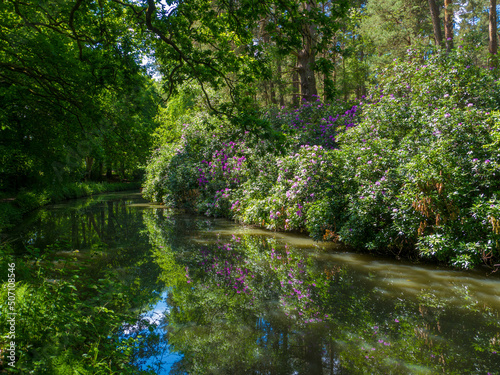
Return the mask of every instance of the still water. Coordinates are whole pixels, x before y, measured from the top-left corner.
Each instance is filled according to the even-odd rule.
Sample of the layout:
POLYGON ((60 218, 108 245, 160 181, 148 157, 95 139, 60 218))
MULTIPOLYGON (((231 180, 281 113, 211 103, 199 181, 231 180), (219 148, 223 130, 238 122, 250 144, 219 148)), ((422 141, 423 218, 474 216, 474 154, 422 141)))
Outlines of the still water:
POLYGON ((88 264, 92 274, 98 275, 106 268, 134 285, 125 298, 143 301, 136 324, 124 324, 119 331, 120 338, 139 337, 139 342, 132 358, 132 366, 158 374, 488 374, 500 374, 500 274, 485 270, 466 272, 420 264, 413 264, 352 253, 333 243, 316 243, 304 236, 271 232, 242 226, 223 220, 170 211, 142 200, 139 193, 116 193, 62 203, 37 211, 12 235, 18 254, 48 247, 54 254, 52 265, 67 256, 88 264))

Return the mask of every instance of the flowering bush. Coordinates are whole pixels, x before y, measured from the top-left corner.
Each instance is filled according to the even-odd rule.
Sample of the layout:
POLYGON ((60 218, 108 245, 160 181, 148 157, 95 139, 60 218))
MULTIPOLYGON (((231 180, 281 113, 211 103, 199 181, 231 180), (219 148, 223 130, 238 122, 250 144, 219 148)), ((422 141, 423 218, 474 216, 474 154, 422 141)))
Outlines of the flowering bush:
POLYGON ((462 55, 443 60, 441 56, 429 59, 423 74, 421 66, 412 62, 394 64, 391 76, 381 82, 386 84, 386 89, 377 102, 364 106, 363 119, 359 125, 339 137, 342 145, 339 151, 345 161, 344 180, 350 182, 348 219, 339 231, 340 239, 355 246, 373 249, 385 248, 399 253, 404 249, 415 249, 423 256, 433 257, 460 267, 468 268, 481 262, 491 263, 499 255, 498 236, 495 225, 496 196, 499 189, 498 170, 499 155, 494 140, 498 133, 495 126, 498 120, 487 108, 499 106, 489 85, 497 83, 488 72, 470 68, 462 55), (457 74, 465 71, 465 78, 453 79, 457 74), (467 70, 474 70, 480 78, 469 74, 467 70))
POLYGON ((271 123, 273 127, 284 132, 289 138, 294 146, 307 145, 318 145, 330 150, 337 146, 337 134, 353 126, 356 121, 356 115, 359 114, 359 103, 346 103, 338 101, 334 103, 322 103, 319 98, 314 102, 308 102, 304 101, 300 107, 292 110, 283 109, 279 110, 271 109, 264 113, 264 117, 271 123))
POLYGON ((198 127, 187 127, 177 147, 161 149, 149 165, 145 193, 147 197, 178 205, 188 202, 200 212, 208 215, 223 216, 274 230, 306 231, 316 240, 340 240, 355 247, 401 255, 430 257, 466 269, 482 262, 493 265, 499 257, 500 231, 500 196, 499 166, 500 122, 496 110, 500 104, 498 85, 492 71, 473 66, 464 51, 453 54, 430 57, 424 65, 414 60, 395 63, 380 73, 380 86, 360 103, 326 105, 320 102, 306 103, 294 110, 266 111, 261 119, 286 136, 286 141, 277 148, 268 140, 218 127, 214 133, 198 127))
POLYGON ((269 168, 259 170, 259 176, 249 179, 235 195, 238 205, 234 218, 243 222, 262 225, 269 229, 280 230, 295 230, 308 229, 315 237, 319 238, 330 224, 329 222, 309 222, 311 208, 319 202, 333 195, 338 189, 335 183, 335 174, 338 170, 331 154, 321 146, 313 146, 303 145, 297 152, 283 157, 279 157, 268 161, 269 168))

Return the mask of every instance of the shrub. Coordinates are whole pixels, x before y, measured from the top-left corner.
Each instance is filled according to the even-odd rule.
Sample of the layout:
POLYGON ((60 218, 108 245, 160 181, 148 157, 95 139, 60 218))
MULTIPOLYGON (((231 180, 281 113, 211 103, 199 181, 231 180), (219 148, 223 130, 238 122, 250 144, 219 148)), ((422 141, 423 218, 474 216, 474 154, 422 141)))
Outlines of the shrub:
POLYGON ((386 70, 392 74, 382 81, 385 90, 377 102, 364 106, 363 119, 359 125, 339 137, 343 144, 340 150, 346 166, 344 179, 352 181, 349 197, 348 220, 339 233, 342 240, 351 244, 371 249, 379 248, 417 249, 421 255, 448 262, 456 266, 468 268, 483 261, 490 263, 492 258, 499 257, 496 234, 487 229, 487 222, 496 220, 494 214, 484 213, 479 217, 477 208, 490 201, 490 209, 494 210, 498 186, 498 151, 491 145, 495 144, 497 117, 486 108, 498 106, 498 99, 489 85, 495 83, 494 77, 486 70, 477 67, 471 68, 463 55, 458 54, 445 60, 440 56, 431 58, 422 69, 416 62, 396 63, 386 70))
POLYGON ((411 57, 406 61, 396 61, 378 74, 380 85, 361 103, 306 103, 293 110, 267 110, 261 118, 287 137, 272 151, 273 142, 263 138, 255 140, 251 134, 216 128, 212 133, 188 130, 177 151, 161 149, 149 167, 149 176, 145 186, 146 196, 165 201, 167 196, 175 205, 184 204, 186 192, 197 192, 187 198, 200 213, 226 217, 276 230, 306 231, 316 240, 326 239, 339 240, 354 247, 401 255, 429 257, 458 267, 469 268, 482 262, 492 265, 499 256, 500 214, 497 200, 500 193, 499 167, 500 122, 496 111, 500 105, 498 83, 492 70, 474 66, 467 51, 460 50, 446 55, 430 56, 424 63, 411 57))

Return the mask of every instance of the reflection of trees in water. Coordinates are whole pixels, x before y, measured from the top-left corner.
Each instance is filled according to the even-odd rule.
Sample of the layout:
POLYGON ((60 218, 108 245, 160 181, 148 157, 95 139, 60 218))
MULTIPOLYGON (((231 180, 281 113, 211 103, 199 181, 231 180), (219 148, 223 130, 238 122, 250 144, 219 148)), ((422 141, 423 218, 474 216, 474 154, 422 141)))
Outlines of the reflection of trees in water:
MULTIPOLYGON (((164 289, 164 285, 158 279, 160 269, 150 256, 150 246, 143 232, 144 224, 140 210, 128 206, 123 198, 101 203, 89 199, 58 205, 57 209, 41 209, 18 233, 23 241, 21 245, 36 247, 40 250, 18 258, 19 279, 29 292, 29 298, 19 301, 18 308, 21 317, 18 321, 17 342, 20 354, 19 363, 20 372, 31 371, 35 365, 44 369, 65 360, 62 354, 77 358, 87 365, 95 363, 109 363, 109 371, 114 372, 123 361, 127 361, 126 352, 133 343, 125 343, 119 340, 117 330, 126 322, 133 322, 144 307, 157 302, 162 296, 155 291, 164 289), (30 356, 37 354, 36 362, 30 356)), ((19 253, 24 249, 20 246, 19 253)))
MULTIPOLYGON (((301 323, 300 328, 290 319, 285 316, 278 303, 281 294, 280 275, 269 271, 269 263, 266 259, 272 247, 278 245, 263 238, 251 236, 233 241, 230 249, 224 241, 212 243, 214 239, 207 235, 205 246, 192 241, 193 237, 198 240, 203 238, 198 228, 205 229, 211 225, 204 220, 200 223, 195 218, 187 221, 182 217, 171 216, 165 221, 165 213, 147 211, 145 217, 151 241, 160 251, 156 254, 158 263, 167 266, 166 285, 175 285, 168 299, 170 309, 165 316, 168 321, 167 336, 170 344, 184 354, 184 358, 176 364, 171 373, 177 374, 190 373, 203 373, 240 374, 247 373, 280 374, 300 373, 321 374, 324 367, 329 368, 331 360, 322 356, 323 344, 316 325, 309 327, 301 323), (235 291, 236 281, 244 278, 249 279, 247 294, 242 287, 235 291), (219 262, 228 270, 240 271, 238 279, 222 273, 219 262), (175 276, 173 261, 183 273, 175 276), (187 283, 190 278, 194 281, 187 283)), ((292 266, 296 268, 301 259, 295 256, 292 266)))
POLYGON ((166 314, 168 343, 185 356, 172 369, 173 374, 366 374, 401 374, 418 373, 417 367, 424 371, 460 374, 480 368, 495 373, 497 367, 489 344, 500 328, 498 317, 485 321, 486 311, 463 310, 426 300, 416 301, 404 296, 394 299, 387 298, 377 290, 377 282, 334 262, 322 261, 290 247, 285 247, 268 237, 248 235, 233 239, 221 236, 218 243, 207 219, 178 216, 166 211, 147 211, 144 218, 151 242, 155 248, 155 260, 163 270, 161 277, 167 285, 173 286, 168 302, 170 309, 166 314), (237 271, 236 278, 228 274, 237 271))
POLYGON ((140 234, 137 229, 143 226, 141 210, 127 208, 126 200, 120 199, 102 202, 89 199, 89 202, 74 207, 60 208, 52 209, 48 208, 40 210, 29 218, 24 226, 17 234, 20 239, 17 248, 30 245, 41 249, 52 243, 64 243, 73 249, 85 250, 99 243, 105 243, 109 246, 113 246, 118 241, 120 245, 129 242, 138 242, 136 237, 140 234))
MULTIPOLYGON (((61 264, 69 273, 80 268, 84 269, 83 279, 97 279, 102 277, 115 279, 129 291, 128 300, 125 304, 137 308, 157 297, 151 292, 160 287, 157 279, 160 269, 149 257, 150 246, 143 232, 144 226, 141 210, 128 205, 129 199, 125 197, 110 199, 109 195, 71 201, 57 205, 55 209, 48 207, 37 211, 18 232, 21 241, 17 243, 19 253, 28 246, 40 249, 46 262, 47 272, 52 264, 61 264)), ((82 291, 88 292, 84 281, 82 291)))

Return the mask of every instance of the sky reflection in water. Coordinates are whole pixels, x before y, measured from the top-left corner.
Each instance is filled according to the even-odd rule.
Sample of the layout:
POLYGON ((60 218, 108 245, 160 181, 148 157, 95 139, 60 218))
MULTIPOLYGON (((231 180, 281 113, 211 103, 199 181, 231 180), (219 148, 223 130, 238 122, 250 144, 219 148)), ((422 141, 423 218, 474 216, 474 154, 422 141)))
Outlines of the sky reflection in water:
POLYGON ((307 237, 247 228, 219 219, 211 219, 170 212, 141 200, 139 194, 126 193, 69 202, 45 209, 29 218, 16 235, 22 246, 32 245, 41 248, 54 243, 69 244, 70 252, 78 248, 81 259, 88 259, 92 249, 103 249, 100 261, 91 267, 96 274, 106 267, 111 267, 124 277, 135 277, 150 297, 150 310, 136 326, 123 327, 125 336, 143 335, 133 360, 140 369, 150 368, 157 374, 363 374, 500 374, 500 275, 483 272, 467 273, 433 266, 417 265, 345 252, 335 244, 314 242, 307 237), (149 331, 148 323, 159 323, 149 331))
POLYGON ((413 265, 356 254, 338 252, 332 244, 315 244, 307 238, 278 234, 240 227, 224 221, 178 215, 161 211, 145 211, 145 220, 159 265, 166 264, 162 280, 173 286, 167 302, 171 308, 165 315, 168 323, 166 336, 174 349, 185 355, 171 373, 186 373, 355 374, 394 374, 471 373, 498 374, 500 334, 500 281, 497 276, 443 269, 432 266, 413 265))

